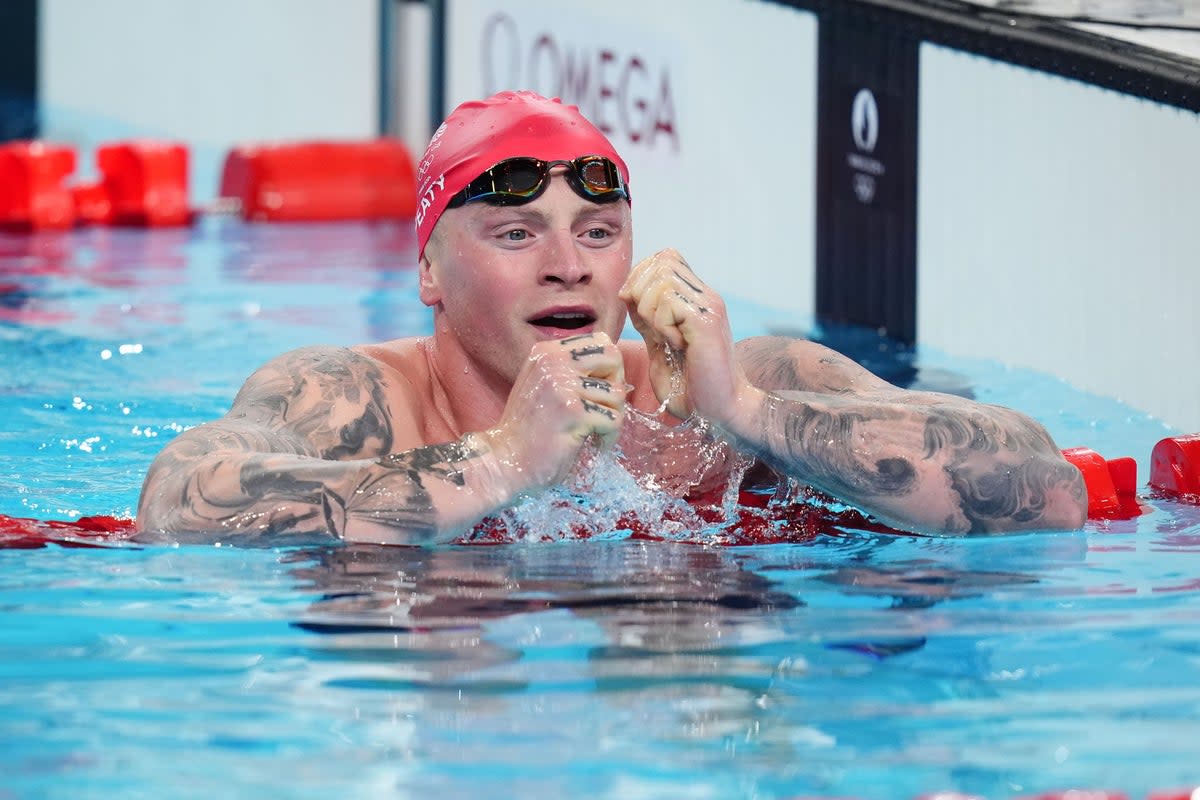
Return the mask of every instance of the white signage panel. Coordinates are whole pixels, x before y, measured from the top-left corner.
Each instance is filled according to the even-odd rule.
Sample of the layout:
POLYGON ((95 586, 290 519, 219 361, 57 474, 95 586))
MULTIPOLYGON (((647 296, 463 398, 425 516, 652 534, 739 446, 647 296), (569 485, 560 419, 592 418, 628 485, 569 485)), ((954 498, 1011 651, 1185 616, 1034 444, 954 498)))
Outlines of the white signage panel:
POLYGON ((614 1, 603 4, 541 0, 446 0, 446 108, 506 89, 530 89, 574 104, 607 135, 630 166, 635 228, 635 259, 669 246, 681 250, 701 275, 726 295, 774 310, 781 322, 801 328, 811 320, 813 309, 817 28, 813 14, 755 0, 720 0, 707 3, 614 1))

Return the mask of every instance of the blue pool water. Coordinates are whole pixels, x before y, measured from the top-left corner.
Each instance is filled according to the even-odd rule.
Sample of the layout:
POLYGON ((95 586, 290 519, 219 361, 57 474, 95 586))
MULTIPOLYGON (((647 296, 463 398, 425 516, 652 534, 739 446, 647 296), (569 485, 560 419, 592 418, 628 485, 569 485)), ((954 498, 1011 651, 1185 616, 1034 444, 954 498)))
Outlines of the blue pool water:
MULTIPOLYGON (((838 529, 801 544, 725 547, 621 539, 423 549, 328 546, 250 549, 212 546, 0 549, 0 797, 333 797, 907 798, 949 788, 997 799, 1075 787, 1123 790, 1133 796, 1200 783, 1200 507, 1146 498, 1147 513, 1133 520, 1089 524, 1084 531, 959 540, 838 529)), ((430 332, 427 312, 415 298, 413 238, 405 226, 251 226, 210 218, 189 231, 92 230, 0 240, 0 515, 66 520, 88 515, 132 516, 142 475, 157 450, 177 432, 223 413, 246 374, 271 355, 305 343, 347 344, 430 332)), ((1117 402, 1081 393, 1048 376, 926 352, 907 353, 867 336, 844 337, 874 369, 903 382, 961 391, 1026 410, 1048 426, 1060 444, 1137 457, 1144 471, 1152 444, 1175 431, 1117 402)), ((807 328, 805 322, 732 302, 738 336, 807 328)))

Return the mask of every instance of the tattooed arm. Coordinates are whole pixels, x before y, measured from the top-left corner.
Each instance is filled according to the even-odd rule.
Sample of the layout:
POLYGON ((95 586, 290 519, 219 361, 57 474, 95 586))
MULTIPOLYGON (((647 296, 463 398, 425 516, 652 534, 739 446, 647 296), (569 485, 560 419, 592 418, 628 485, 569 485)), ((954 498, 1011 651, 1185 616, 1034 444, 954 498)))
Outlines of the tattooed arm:
POLYGON ((175 537, 232 534, 333 534, 349 540, 396 544, 419 544, 453 538, 482 517, 512 501, 519 493, 559 481, 573 464, 583 442, 593 435, 610 442, 619 432, 624 402, 624 366, 618 349, 605 334, 589 334, 535 345, 515 382, 502 415, 494 427, 450 441, 395 451, 398 441, 418 441, 415 410, 388 408, 384 377, 375 360, 345 349, 311 348, 287 354, 266 365, 248 380, 224 418, 185 432, 170 443, 152 464, 143 487, 137 522, 140 531, 162 531, 175 537), (402 423, 414 430, 393 430, 402 423))
POLYGON ((778 471, 872 513, 893 524, 929 532, 970 533, 1026 529, 1073 529, 1082 526, 1086 513, 1086 496, 1080 472, 1066 462, 1046 431, 1034 421, 1014 411, 953 396, 901 390, 821 345, 808 341, 763 337, 734 346, 722 298, 698 278, 679 253, 668 249, 638 264, 621 290, 634 325, 646 341, 655 393, 678 418, 698 413, 778 471), (682 368, 682 382, 673 377, 673 362, 682 368))
POLYGON ((898 389, 830 349, 808 341, 763 336, 738 343, 739 360, 755 389, 744 391, 738 416, 728 426, 733 435, 779 469, 849 502, 857 503, 887 519, 931 532, 976 533, 1026 529, 1076 529, 1086 517, 1086 497, 1080 472, 1068 463, 1043 427, 1016 411, 955 396, 898 389))
POLYGON ((174 536, 210 536, 281 534, 333 534, 347 539, 394 543, 423 543, 466 526, 509 499, 487 435, 468 435, 457 441, 393 453, 392 417, 384 397, 384 379, 375 361, 345 349, 309 348, 287 354, 265 365, 248 380, 224 418, 187 431, 168 444, 152 464, 143 487, 137 519, 139 530, 164 532, 174 536))

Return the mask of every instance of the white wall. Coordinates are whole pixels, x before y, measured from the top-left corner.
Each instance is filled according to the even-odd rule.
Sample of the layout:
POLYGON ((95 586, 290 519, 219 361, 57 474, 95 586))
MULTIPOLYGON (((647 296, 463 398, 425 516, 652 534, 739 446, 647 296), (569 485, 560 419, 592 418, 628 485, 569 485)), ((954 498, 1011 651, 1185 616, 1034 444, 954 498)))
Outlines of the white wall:
POLYGON ((388 88, 390 110, 387 133, 400 139, 413 155, 414 162, 420 158, 433 132, 430 105, 432 34, 432 12, 425 3, 408 2, 404 0, 389 0, 387 20, 390 41, 388 88))
MULTIPOLYGON (((217 187, 216 164, 232 144, 245 141, 325 137, 357 138, 378 133, 378 1, 369 0, 42 0, 40 10, 39 74, 43 137, 91 149, 97 138, 137 135, 172 138, 190 143, 196 152, 192 185, 193 202, 210 200, 217 187)), ((90 164, 90 152, 80 152, 80 162, 90 164)))
POLYGON ((635 227, 635 259, 669 246, 688 255, 699 274, 721 291, 783 312, 786 321, 807 323, 813 315, 815 233, 814 228, 817 28, 814 15, 755 0, 609 0, 602 4, 581 0, 448 0, 447 105, 509 89, 531 89, 575 103, 597 125, 611 128, 610 139, 630 165, 635 227))
POLYGON ((953 353, 987 357, 1056 374, 1083 389, 1122 400, 1182 430, 1200 430, 1200 191, 1200 116, 1051 75, 935 46, 922 45, 921 66, 918 225, 918 337, 921 342, 953 353))

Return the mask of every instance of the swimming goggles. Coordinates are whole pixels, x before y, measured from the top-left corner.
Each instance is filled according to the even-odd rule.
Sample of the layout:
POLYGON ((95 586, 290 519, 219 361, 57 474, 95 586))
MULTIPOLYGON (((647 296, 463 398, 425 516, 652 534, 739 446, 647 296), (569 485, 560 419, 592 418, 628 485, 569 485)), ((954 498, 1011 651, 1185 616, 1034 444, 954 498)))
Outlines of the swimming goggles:
POLYGON ((474 201, 484 201, 496 205, 519 205, 533 201, 545 190, 551 170, 558 166, 567 166, 565 176, 573 190, 584 199, 600 203, 614 201, 619 198, 630 199, 629 190, 616 164, 608 158, 600 155, 586 155, 572 160, 545 161, 531 157, 515 157, 499 162, 487 170, 451 198, 447 208, 455 208, 474 201))

